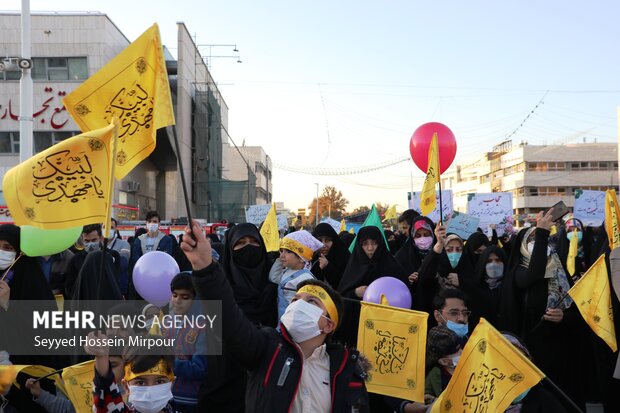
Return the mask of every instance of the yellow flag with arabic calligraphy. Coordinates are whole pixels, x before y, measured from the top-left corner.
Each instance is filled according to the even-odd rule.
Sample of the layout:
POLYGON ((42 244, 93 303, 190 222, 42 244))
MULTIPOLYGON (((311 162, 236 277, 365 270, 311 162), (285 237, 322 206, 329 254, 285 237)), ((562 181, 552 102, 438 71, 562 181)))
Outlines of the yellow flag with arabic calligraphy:
POLYGON ((613 352, 617 352, 617 342, 611 300, 611 294, 610 285, 604 253, 597 260, 583 276, 568 292, 573 299, 585 321, 598 336, 611 348, 613 352))
POLYGON ((372 368, 367 379, 366 385, 369 392, 420 402, 424 402, 427 317, 427 313, 361 301, 357 348, 371 361, 372 368))
POLYGON ((431 413, 445 413, 504 412, 516 397, 536 384, 545 377, 543 373, 486 320, 482 317, 464 348, 453 375, 446 388, 435 401, 432 407, 431 413))
POLYGON ((435 187, 440 178, 440 169, 438 143, 437 133, 434 133, 430 144, 428 158, 428 166, 427 173, 420 197, 420 212, 425 216, 431 213, 436 208, 436 192, 435 187))
POLYGON ((90 360, 85 362, 64 368, 62 373, 62 377, 65 384, 65 388, 67 396, 74 406, 76 413, 92 413, 93 409, 93 399, 92 395, 93 390, 94 360, 90 360))
POLYGON ((272 204, 270 209, 265 220, 262 225, 260 230, 260 234, 264 241, 267 252, 279 251, 280 245, 280 241, 276 213, 275 204, 272 204))
POLYGON ((118 150, 116 157, 115 176, 117 180, 122 179, 154 150, 156 143, 156 130, 175 123, 168 80, 158 26, 155 24, 123 51, 71 93, 63 99, 64 106, 83 132, 106 126, 114 116, 120 118, 118 150))
POLYGON ((110 206, 112 151, 116 125, 111 124, 106 127, 72 137, 57 144, 21 163, 8 171, 3 178, 3 189, 5 200, 16 225, 29 225, 45 229, 60 229, 104 222, 110 206))
POLYGON ((613 250, 618 247, 620 247, 620 230, 619 226, 620 222, 620 211, 615 190, 611 189, 606 191, 605 212, 605 226, 608 237, 610 249, 613 250))
POLYGON ((396 205, 394 204, 385 211, 384 217, 383 221, 384 221, 397 218, 396 209, 396 205))

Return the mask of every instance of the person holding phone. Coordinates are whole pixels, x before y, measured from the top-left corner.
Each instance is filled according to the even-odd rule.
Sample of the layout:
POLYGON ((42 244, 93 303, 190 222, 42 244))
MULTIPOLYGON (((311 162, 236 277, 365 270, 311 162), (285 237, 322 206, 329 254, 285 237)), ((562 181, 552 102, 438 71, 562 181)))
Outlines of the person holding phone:
POLYGON ((553 208, 538 214, 535 227, 525 228, 518 233, 509 261, 508 270, 501 285, 500 300, 500 327, 522 337, 530 350, 536 364, 579 406, 585 411, 585 396, 579 375, 584 361, 578 351, 573 346, 570 332, 575 329, 580 317, 571 298, 566 295, 571 285, 563 266, 555 250, 549 246, 550 229, 561 216, 553 208))

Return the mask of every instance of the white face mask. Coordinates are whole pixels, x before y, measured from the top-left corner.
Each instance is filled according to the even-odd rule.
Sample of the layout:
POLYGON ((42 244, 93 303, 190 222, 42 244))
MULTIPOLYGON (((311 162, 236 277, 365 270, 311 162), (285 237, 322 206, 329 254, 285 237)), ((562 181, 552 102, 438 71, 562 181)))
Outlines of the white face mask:
POLYGON ((172 382, 151 386, 129 386, 129 394, 128 401, 135 409, 141 413, 157 413, 163 409, 173 397, 171 390, 172 382))
POLYGON ((8 268, 13 262, 14 261, 16 256, 16 252, 15 252, 0 250, 0 270, 4 270, 8 268))
POLYGON ((318 321, 324 312, 318 307, 303 300, 299 299, 288 306, 281 318, 281 321, 296 343, 300 343, 321 335, 321 331, 318 326, 318 321))
POLYGON ((158 223, 147 223, 147 229, 150 233, 154 233, 158 231, 159 225, 158 223))

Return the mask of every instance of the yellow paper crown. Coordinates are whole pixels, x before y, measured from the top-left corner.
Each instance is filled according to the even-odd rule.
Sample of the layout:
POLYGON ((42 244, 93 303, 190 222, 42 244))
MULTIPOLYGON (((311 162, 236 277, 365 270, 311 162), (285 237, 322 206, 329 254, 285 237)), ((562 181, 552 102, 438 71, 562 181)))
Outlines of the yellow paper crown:
POLYGON ((280 243, 280 248, 289 250, 293 252, 299 256, 307 261, 312 261, 313 251, 312 249, 293 239, 284 237, 280 243))
POLYGON ((316 285, 312 285, 308 284, 310 285, 305 285, 296 292, 301 293, 306 293, 311 295, 319 299, 324 305, 331 320, 333 320, 337 328, 339 321, 339 315, 336 307, 333 301, 328 293, 321 287, 316 285))
POLYGON ((151 375, 163 376, 167 377, 172 381, 175 377, 173 371, 169 370, 167 365, 163 359, 160 359, 158 363, 153 367, 145 371, 141 372, 132 372, 130 363, 125 365, 125 374, 124 379, 128 382, 136 378, 144 376, 151 375))

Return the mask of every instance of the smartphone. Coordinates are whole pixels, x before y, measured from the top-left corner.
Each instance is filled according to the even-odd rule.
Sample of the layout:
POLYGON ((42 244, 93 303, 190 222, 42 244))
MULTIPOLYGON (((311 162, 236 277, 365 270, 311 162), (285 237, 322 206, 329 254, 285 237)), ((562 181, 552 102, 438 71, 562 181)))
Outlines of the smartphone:
POLYGON ((568 208, 562 200, 551 207, 553 210, 552 215, 551 217, 553 221, 557 221, 558 220, 570 212, 568 208))

